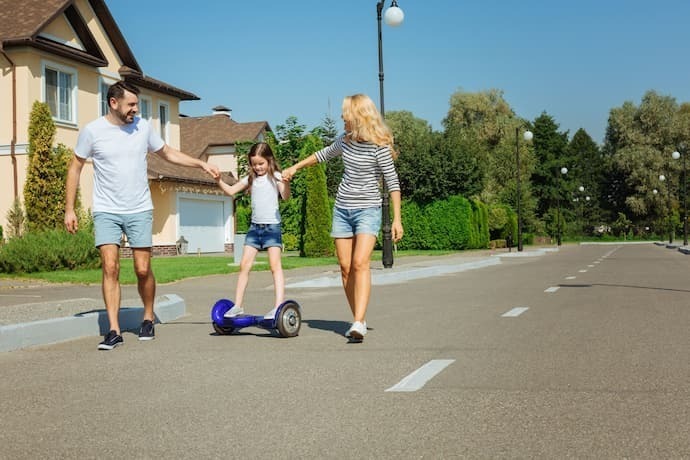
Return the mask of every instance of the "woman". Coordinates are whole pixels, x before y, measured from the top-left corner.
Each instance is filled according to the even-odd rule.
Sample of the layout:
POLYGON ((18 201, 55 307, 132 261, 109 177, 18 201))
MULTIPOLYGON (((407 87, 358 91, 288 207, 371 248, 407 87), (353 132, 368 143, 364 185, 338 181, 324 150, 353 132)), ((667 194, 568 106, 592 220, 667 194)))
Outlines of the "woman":
POLYGON ((399 241, 403 234, 400 209, 401 201, 400 187, 393 161, 396 155, 392 133, 386 125, 372 100, 363 93, 345 97, 342 106, 342 116, 346 133, 337 138, 334 143, 283 171, 283 180, 289 181, 299 169, 327 161, 338 156, 343 156, 344 172, 338 188, 334 209, 331 235, 334 239, 344 290, 353 315, 353 322, 345 336, 360 340, 367 334, 366 315, 371 289, 370 259, 381 225, 381 194, 379 186, 379 177, 381 173, 389 191, 393 212, 391 231, 393 241, 399 241))

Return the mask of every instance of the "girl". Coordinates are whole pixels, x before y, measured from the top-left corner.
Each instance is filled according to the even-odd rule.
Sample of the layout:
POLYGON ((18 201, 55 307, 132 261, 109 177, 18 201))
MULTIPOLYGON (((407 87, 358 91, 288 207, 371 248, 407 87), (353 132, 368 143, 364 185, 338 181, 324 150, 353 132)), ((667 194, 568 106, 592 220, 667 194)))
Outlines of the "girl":
POLYGON ((332 145, 315 153, 283 171, 283 181, 289 181, 298 170, 343 155, 344 173, 338 188, 334 209, 331 235, 335 240, 336 251, 341 271, 342 284, 353 315, 353 322, 345 336, 361 340, 367 332, 365 317, 371 290, 370 258, 381 226, 381 193, 379 187, 379 179, 381 172, 389 192, 393 210, 392 239, 397 242, 403 235, 400 210, 401 197, 399 183, 393 162, 396 155, 392 134, 371 99, 363 93, 345 97, 342 106, 342 118, 344 122, 345 134, 336 139, 332 145))
POLYGON ((248 154, 250 169, 249 174, 231 186, 218 178, 218 184, 225 194, 232 196, 249 188, 251 192, 251 224, 245 240, 243 254, 240 264, 240 271, 237 282, 235 305, 224 316, 230 317, 245 313, 242 307, 244 294, 248 283, 249 273, 259 250, 267 249, 269 258, 270 267, 273 277, 275 293, 275 304, 273 309, 264 316, 273 319, 277 308, 284 300, 284 277, 281 263, 282 239, 278 197, 288 199, 290 195, 289 183, 283 181, 278 164, 269 145, 265 143, 257 143, 252 146, 248 154))

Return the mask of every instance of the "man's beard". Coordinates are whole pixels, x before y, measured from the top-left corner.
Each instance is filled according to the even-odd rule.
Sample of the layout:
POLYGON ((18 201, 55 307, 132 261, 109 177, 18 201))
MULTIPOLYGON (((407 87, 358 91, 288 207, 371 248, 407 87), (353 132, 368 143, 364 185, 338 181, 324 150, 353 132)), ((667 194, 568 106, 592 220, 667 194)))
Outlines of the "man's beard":
POLYGON ((115 112, 120 121, 127 124, 133 122, 135 113, 130 115, 131 112, 124 114, 118 111, 116 112, 115 112), (128 119, 129 116, 133 117, 131 118, 133 119, 128 119))

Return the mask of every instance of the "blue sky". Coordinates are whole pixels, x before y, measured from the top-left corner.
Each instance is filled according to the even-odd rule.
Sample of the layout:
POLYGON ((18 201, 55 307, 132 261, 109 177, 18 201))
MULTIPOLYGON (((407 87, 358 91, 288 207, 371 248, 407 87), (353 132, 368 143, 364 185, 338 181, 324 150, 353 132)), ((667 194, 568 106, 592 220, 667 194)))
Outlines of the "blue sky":
MULTIPOLYGON (((631 100, 638 105, 645 91, 652 89, 681 101, 690 101, 690 3, 685 0, 549 0, 398 0, 406 19, 400 27, 383 26, 385 110, 408 110, 441 131, 451 95, 460 89, 472 92, 494 88, 502 90, 507 101, 519 116, 532 120, 545 110, 571 136, 582 127, 599 143, 603 141, 609 110, 631 100)), ((368 93, 378 105, 378 64, 376 0, 211 1, 153 0, 107 0, 108 5, 145 74, 199 95, 202 100, 181 103, 181 112, 191 116, 207 115, 216 104, 230 107, 237 122, 267 120, 274 128, 292 114, 309 129, 317 126, 328 112, 338 121, 343 96, 360 92, 368 93)))

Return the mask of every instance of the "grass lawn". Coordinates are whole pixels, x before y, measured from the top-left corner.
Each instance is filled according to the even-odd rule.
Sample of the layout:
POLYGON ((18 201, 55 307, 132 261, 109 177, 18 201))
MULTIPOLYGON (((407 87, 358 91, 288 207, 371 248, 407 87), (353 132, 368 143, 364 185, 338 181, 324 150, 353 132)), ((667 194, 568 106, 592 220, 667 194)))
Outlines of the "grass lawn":
MULTIPOLYGON (((230 274, 239 270, 239 266, 234 264, 232 255, 197 256, 193 255, 170 257, 152 257, 152 267, 158 283, 168 283, 186 278, 220 274, 230 274)), ((49 282, 58 283, 93 284, 101 284, 101 269, 95 269, 91 270, 66 270, 16 275, 1 274, 0 278, 38 279, 49 282)), ((337 267, 337 257, 309 258, 298 257, 296 253, 285 253, 282 259, 282 267, 286 270, 310 266, 329 266, 337 267)), ((136 284, 136 279, 133 269, 132 259, 121 259, 121 267, 120 278, 121 284, 136 284)), ((413 255, 438 255, 449 254, 451 251, 399 251, 395 257, 401 257, 413 255)), ((252 270, 256 271, 269 270, 268 258, 266 252, 260 252, 252 270)), ((381 260, 381 250, 376 250, 372 256, 372 260, 381 260)))

